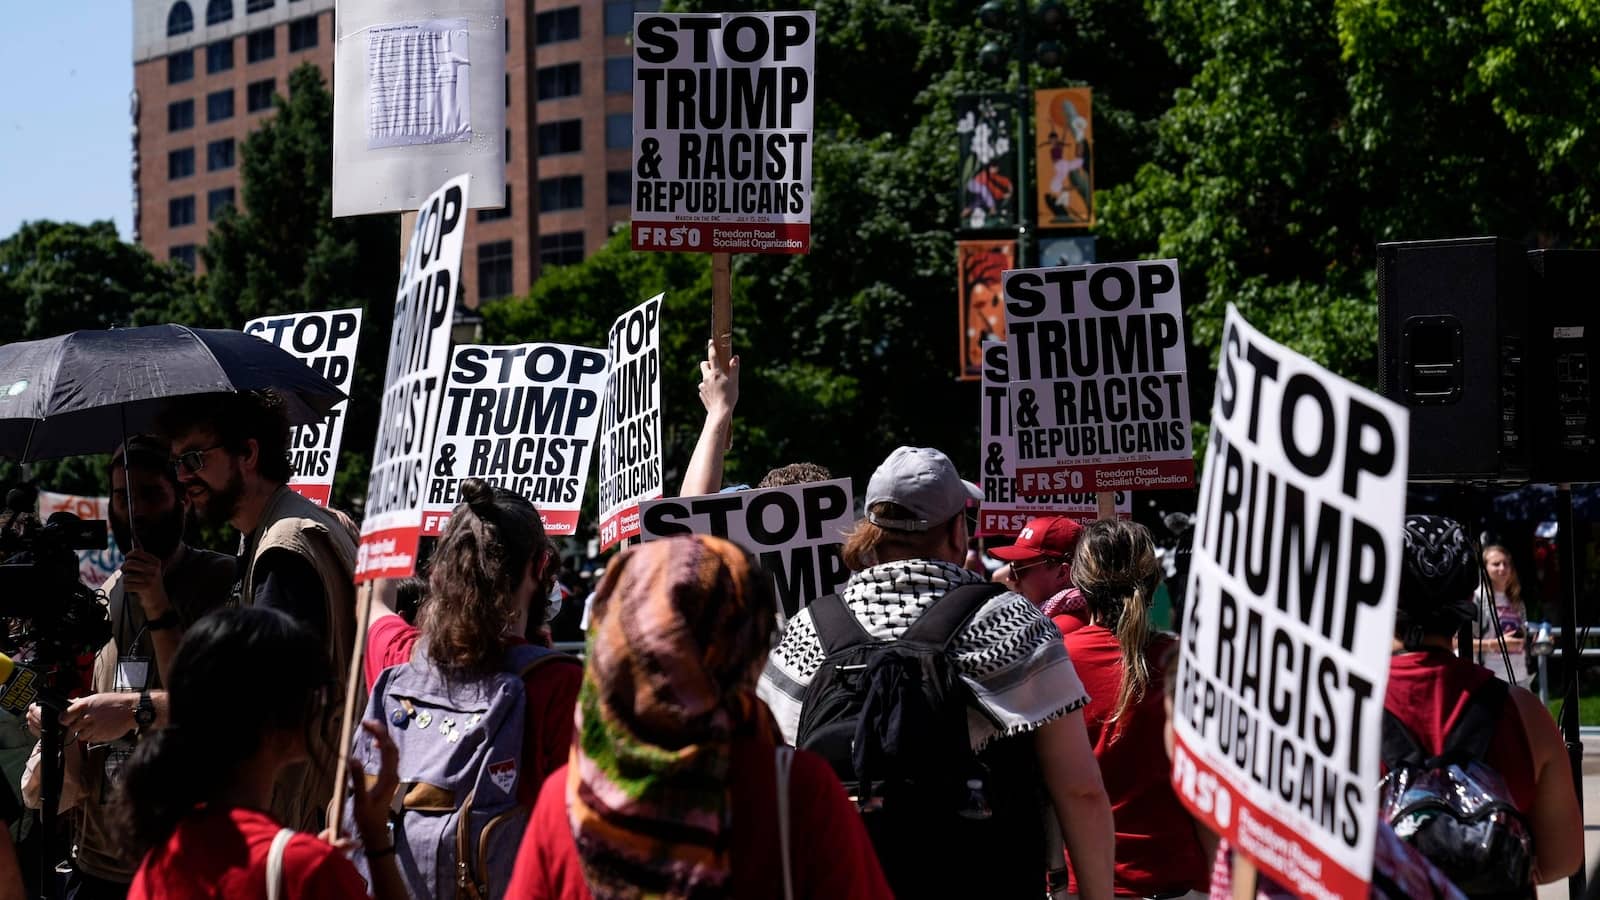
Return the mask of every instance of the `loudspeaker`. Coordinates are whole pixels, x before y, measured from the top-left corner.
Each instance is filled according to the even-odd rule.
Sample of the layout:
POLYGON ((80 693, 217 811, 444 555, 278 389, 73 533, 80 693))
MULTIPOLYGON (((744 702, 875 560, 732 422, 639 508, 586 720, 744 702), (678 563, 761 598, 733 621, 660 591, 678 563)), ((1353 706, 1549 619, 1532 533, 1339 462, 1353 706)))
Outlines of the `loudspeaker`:
POLYGON ((1415 480, 1526 480, 1529 472, 1530 433, 1523 365, 1529 331, 1529 267, 1525 249, 1512 241, 1490 237, 1379 244, 1378 252, 1380 392, 1410 409, 1410 479, 1415 480))
POLYGON ((1529 252, 1531 309, 1527 377, 1531 422, 1532 480, 1543 482, 1600 481, 1600 419, 1591 382, 1592 367, 1600 350, 1600 251, 1572 250, 1551 250, 1529 252))

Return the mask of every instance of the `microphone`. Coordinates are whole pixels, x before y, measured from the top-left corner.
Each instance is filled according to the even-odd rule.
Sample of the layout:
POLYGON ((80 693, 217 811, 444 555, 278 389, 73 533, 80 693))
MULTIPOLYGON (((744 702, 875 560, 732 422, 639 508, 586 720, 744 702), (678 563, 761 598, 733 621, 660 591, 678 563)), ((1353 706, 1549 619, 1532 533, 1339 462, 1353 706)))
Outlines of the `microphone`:
POLYGON ((20 665, 4 654, 0 652, 0 707, 15 714, 24 715, 39 695, 39 673, 32 669, 20 665))

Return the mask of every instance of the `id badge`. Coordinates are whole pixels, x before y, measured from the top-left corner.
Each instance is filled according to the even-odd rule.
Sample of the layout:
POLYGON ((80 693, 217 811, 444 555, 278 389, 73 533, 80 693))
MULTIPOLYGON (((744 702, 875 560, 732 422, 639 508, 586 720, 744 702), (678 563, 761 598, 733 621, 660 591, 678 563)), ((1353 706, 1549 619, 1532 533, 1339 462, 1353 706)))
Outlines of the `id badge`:
POLYGON ((119 658, 114 685, 115 692, 139 692, 148 688, 148 681, 150 662, 149 658, 127 656, 119 658))

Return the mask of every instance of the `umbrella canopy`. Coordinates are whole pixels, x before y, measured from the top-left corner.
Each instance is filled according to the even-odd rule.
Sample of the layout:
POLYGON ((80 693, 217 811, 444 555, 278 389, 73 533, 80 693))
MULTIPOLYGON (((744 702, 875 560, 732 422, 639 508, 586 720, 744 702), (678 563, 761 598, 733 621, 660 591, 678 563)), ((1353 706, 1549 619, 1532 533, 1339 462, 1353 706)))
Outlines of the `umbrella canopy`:
POLYGON ((196 329, 172 324, 137 328, 79 331, 51 338, 0 346, 0 456, 26 461, 112 451, 125 434, 149 430, 168 397, 273 388, 285 397, 291 424, 306 424, 320 420, 345 394, 295 356, 259 338, 234 330, 196 329))

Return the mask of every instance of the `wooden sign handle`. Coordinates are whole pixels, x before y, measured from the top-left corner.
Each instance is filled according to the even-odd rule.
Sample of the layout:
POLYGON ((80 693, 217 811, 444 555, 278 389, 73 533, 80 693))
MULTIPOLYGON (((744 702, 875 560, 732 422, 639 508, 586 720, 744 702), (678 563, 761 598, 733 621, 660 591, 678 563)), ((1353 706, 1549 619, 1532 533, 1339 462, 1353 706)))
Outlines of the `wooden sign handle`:
POLYGON ((1117 515, 1115 505, 1115 492, 1096 492, 1097 508, 1097 514, 1096 518, 1100 520, 1115 519, 1117 515))
POLYGON ((726 370, 731 358, 732 319, 731 310, 731 253, 713 252, 711 256, 712 270, 712 321, 711 336, 714 346, 714 360, 718 368, 726 370))
POLYGON ((347 673, 336 759, 335 778, 329 820, 332 839, 336 841, 340 838, 343 810, 348 787, 349 763, 359 711, 365 705, 366 693, 363 674, 367 628, 373 592, 378 582, 369 580, 357 586, 355 605, 355 624, 353 644, 347 673))

